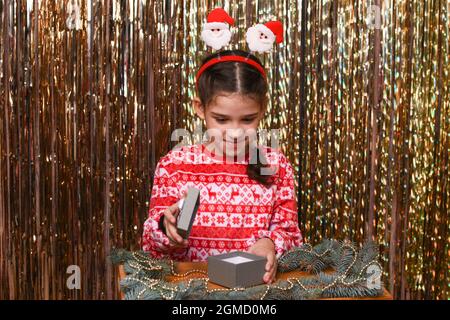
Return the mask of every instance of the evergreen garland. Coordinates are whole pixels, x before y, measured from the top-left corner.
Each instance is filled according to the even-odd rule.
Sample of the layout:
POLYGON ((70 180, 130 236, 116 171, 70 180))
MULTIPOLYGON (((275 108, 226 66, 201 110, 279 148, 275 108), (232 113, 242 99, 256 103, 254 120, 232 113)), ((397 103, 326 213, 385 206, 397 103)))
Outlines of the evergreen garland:
POLYGON ((114 249, 110 257, 113 264, 123 264, 126 277, 120 281, 120 286, 127 300, 144 299, 185 299, 190 300, 207 299, 211 300, 220 299, 231 299, 235 300, 244 299, 252 300, 257 299, 292 299, 299 300, 325 298, 352 297, 375 297, 383 294, 382 283, 380 288, 369 288, 368 284, 371 276, 367 269, 370 265, 377 265, 382 270, 378 262, 378 248, 375 242, 368 241, 358 251, 354 243, 326 239, 312 248, 308 243, 295 248, 286 253, 278 259, 278 272, 287 272, 296 270, 309 272, 312 276, 301 278, 290 278, 286 280, 280 280, 270 285, 264 284, 248 288, 222 289, 207 290, 208 278, 184 280, 176 283, 172 283, 165 280, 166 276, 174 274, 174 262, 170 260, 163 260, 151 258, 144 251, 132 252, 121 249, 114 249), (330 269, 334 269, 333 273, 324 273, 330 269))

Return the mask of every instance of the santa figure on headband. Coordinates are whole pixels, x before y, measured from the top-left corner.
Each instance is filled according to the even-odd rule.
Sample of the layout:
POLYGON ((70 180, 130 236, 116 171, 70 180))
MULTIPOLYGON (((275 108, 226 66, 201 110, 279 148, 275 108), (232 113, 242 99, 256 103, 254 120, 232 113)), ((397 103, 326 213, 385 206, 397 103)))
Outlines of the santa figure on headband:
POLYGON ((279 43, 283 42, 283 24, 279 21, 271 21, 264 24, 258 24, 248 29, 246 35, 246 39, 248 46, 251 51, 261 53, 268 52, 272 49, 274 42, 279 43))
POLYGON ((203 30, 201 34, 201 39, 207 44, 205 45, 212 47, 215 51, 227 46, 231 38, 231 32, 229 28, 230 25, 234 25, 234 19, 229 16, 226 11, 221 8, 216 8, 210 12, 207 18, 207 23, 203 25, 203 30))

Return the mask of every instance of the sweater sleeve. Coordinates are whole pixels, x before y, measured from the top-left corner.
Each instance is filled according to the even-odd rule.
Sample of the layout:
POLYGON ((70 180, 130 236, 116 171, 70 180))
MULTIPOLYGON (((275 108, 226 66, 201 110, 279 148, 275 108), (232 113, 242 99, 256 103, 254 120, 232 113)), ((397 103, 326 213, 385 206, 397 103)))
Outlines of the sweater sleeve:
POLYGON ((258 240, 262 238, 268 238, 274 241, 277 258, 294 247, 300 246, 303 242, 302 236, 298 224, 297 202, 296 197, 293 170, 291 165, 284 155, 280 153, 278 163, 278 176, 275 180, 276 186, 276 190, 272 214, 268 230, 258 230, 254 231, 251 238, 247 241, 247 245, 251 246, 258 240))
POLYGON ((166 155, 159 161, 155 170, 154 179, 151 195, 148 217, 144 224, 142 240, 142 247, 144 251, 149 252, 150 256, 157 258, 170 258, 176 260, 182 260, 186 255, 188 248, 174 249, 170 247, 169 239, 159 227, 160 220, 166 208, 176 203, 179 199, 179 192, 176 181, 176 173, 173 169, 173 165, 166 155))

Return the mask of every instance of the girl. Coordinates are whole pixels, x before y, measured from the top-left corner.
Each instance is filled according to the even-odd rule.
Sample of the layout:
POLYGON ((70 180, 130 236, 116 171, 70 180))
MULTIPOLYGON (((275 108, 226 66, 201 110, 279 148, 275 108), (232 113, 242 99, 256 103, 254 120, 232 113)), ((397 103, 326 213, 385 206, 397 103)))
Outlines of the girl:
POLYGON ((297 209, 292 168, 288 160, 280 151, 261 146, 254 149, 256 130, 266 110, 268 85, 262 63, 254 56, 239 49, 212 54, 204 60, 197 76, 197 85, 199 96, 192 100, 197 115, 205 122, 210 138, 202 144, 186 146, 171 151, 159 161, 155 173, 148 218, 144 224, 143 250, 158 258, 169 258, 181 261, 205 261, 208 256, 234 251, 247 251, 267 258, 266 272, 263 279, 268 284, 275 279, 278 257, 291 248, 302 244, 302 238, 298 225, 297 209), (179 212, 178 203, 190 186, 200 189, 200 205, 188 240, 183 240, 176 230, 176 218, 179 212), (255 164, 250 150, 260 151, 255 164), (270 176, 263 172, 269 166, 275 170, 270 176))

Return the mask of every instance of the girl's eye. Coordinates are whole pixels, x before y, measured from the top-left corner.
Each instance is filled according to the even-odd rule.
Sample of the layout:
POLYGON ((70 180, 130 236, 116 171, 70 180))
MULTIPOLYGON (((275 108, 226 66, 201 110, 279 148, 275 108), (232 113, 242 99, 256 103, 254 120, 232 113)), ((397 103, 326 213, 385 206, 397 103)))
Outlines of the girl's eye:
POLYGON ((243 122, 247 123, 251 123, 255 120, 252 118, 250 119, 243 119, 243 122))
POLYGON ((220 123, 224 123, 226 120, 227 119, 221 118, 216 118, 216 121, 220 123))

